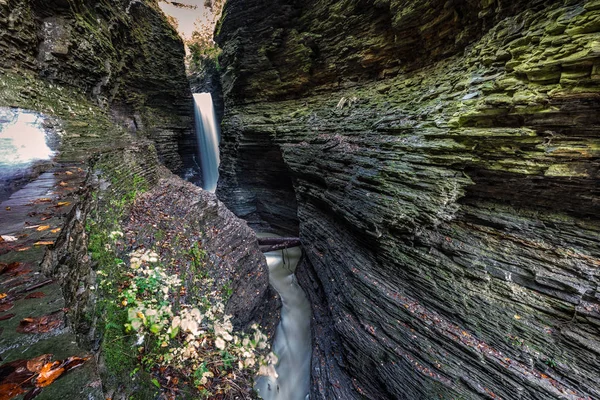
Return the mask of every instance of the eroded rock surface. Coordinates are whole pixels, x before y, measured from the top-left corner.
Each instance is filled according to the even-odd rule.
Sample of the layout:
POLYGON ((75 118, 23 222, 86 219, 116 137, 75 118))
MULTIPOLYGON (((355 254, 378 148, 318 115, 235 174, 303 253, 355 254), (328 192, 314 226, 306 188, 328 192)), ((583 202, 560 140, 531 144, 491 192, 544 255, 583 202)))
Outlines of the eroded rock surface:
POLYGON ((599 163, 600 3, 595 1, 475 2, 360 1, 351 4, 334 0, 247 2, 229 0, 218 38, 223 50, 223 84, 226 100, 219 195, 234 212, 264 221, 276 214, 288 218, 287 202, 261 210, 256 199, 268 198, 279 189, 265 175, 248 179, 247 173, 274 170, 285 171, 294 186, 285 192, 297 198, 300 232, 310 264, 300 278, 313 303, 314 344, 311 398, 428 399, 506 399, 597 399, 600 373, 599 223, 599 163), (282 164, 267 154, 280 150, 282 164))
POLYGON ((154 0, 122 0, 111 2, 102 2, 86 0, 69 1, 34 1, 8 0, 0 2, 0 48, 3 54, 0 65, 3 69, 19 69, 34 72, 55 83, 76 88, 95 98, 99 104, 111 107, 114 119, 127 126, 134 134, 151 137, 156 144, 162 161, 173 171, 183 166, 178 151, 179 143, 192 135, 192 101, 183 63, 184 49, 180 38, 167 21, 154 0))

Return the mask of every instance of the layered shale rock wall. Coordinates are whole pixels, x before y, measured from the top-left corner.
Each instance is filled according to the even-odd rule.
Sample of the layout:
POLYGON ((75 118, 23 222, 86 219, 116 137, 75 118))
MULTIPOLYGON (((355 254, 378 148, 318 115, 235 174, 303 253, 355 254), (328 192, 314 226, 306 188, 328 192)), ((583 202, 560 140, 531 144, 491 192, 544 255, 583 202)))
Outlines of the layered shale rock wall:
POLYGON ((433 399, 592 399, 600 397, 597 381, 600 376, 600 223, 597 212, 600 201, 600 1, 457 1, 365 0, 253 1, 229 0, 219 29, 226 108, 223 131, 222 175, 218 195, 238 214, 261 220, 294 220, 296 207, 300 233, 310 264, 300 277, 313 303, 312 399, 433 399), (265 171, 279 171, 290 184, 280 188, 265 171))
POLYGON ((78 0, 74 1, 2 0, 0 4, 0 68, 5 69, 34 71, 41 77, 61 85, 68 85, 85 91, 102 105, 111 107, 114 119, 127 126, 133 133, 152 138, 164 163, 174 171, 182 167, 178 151, 178 142, 192 135, 192 101, 183 63, 184 51, 183 44, 158 7, 155 0, 128 0, 106 1, 78 0))

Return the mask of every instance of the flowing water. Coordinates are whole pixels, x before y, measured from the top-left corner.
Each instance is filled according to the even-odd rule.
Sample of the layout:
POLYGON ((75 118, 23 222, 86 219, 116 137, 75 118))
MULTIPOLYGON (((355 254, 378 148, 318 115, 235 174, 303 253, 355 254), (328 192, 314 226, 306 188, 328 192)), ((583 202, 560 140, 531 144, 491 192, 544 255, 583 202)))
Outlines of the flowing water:
MULTIPOLYGON (((311 308, 306 296, 296 280, 295 269, 303 253, 299 247, 264 253, 269 267, 269 279, 271 284, 278 292, 282 300, 281 319, 274 338, 273 351, 278 357, 278 362, 275 367, 278 377, 259 377, 255 387, 264 400, 306 400, 309 396, 311 355, 312 355, 310 326, 311 308)), ((214 193, 217 187, 219 162, 219 130, 210 93, 194 94, 196 130, 203 180, 203 189, 214 193)), ((278 235, 266 234, 258 234, 263 237, 273 237, 278 235)))
MULTIPOLYGON (((276 332, 272 350, 280 359, 275 367, 278 377, 259 377, 255 386, 260 396, 266 400, 307 400, 309 396, 311 353, 312 355, 310 326, 311 310, 310 304, 297 280, 294 273, 303 251, 298 247, 270 252, 265 253, 266 258, 269 269, 269 279, 271 284, 278 292, 282 300, 281 319, 276 332)), ((270 234, 259 234, 258 237, 272 237, 277 236, 270 234)))
POLYGON ((193 95, 195 106, 195 127, 201 163, 203 182, 203 189, 214 193, 216 189, 219 175, 218 171, 220 162, 219 149, 220 134, 215 111, 213 105, 212 97, 210 93, 198 93, 193 95))

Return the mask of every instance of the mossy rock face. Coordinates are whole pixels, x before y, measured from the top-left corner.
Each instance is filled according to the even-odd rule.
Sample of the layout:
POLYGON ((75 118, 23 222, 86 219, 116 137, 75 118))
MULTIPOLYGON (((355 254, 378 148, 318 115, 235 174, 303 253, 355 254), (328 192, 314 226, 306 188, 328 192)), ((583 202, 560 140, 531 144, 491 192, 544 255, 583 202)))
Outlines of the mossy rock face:
POLYGON ((226 110, 223 127, 221 177, 218 192, 227 205, 256 225, 289 218, 295 212, 311 266, 298 275, 313 302, 314 354, 311 398, 446 399, 523 398, 597 398, 600 305, 597 293, 599 257, 600 153, 598 18, 600 7, 594 2, 471 2, 468 9, 454 1, 270 1, 242 9, 242 1, 230 0, 220 31, 226 110), (310 71, 305 73, 301 44, 310 48, 310 71), (269 171, 280 171, 278 182, 291 182, 293 187, 274 184, 269 171), (278 16, 274 21, 264 17, 272 12, 278 16), (238 30, 243 20, 253 22, 238 30))
POLYGON ((100 104, 112 106, 115 116, 139 134, 152 138, 156 143, 163 161, 174 171, 182 166, 178 153, 178 141, 192 130, 192 114, 191 95, 185 73, 183 44, 158 7, 156 1, 117 2, 78 0, 74 2, 54 1, 49 2, 10 0, 0 4, 0 48, 7 57, 0 59, 0 68, 28 70, 55 84, 68 86, 86 93, 100 104))

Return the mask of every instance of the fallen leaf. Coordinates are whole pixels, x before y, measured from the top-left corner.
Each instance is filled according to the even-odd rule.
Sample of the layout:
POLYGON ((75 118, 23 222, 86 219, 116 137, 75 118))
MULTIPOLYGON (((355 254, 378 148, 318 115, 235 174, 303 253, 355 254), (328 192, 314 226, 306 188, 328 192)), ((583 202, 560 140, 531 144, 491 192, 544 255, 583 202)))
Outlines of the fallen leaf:
POLYGON ((0 400, 10 400, 22 394, 27 392, 22 400, 30 400, 39 395, 43 388, 49 385, 68 371, 78 367, 86 362, 90 358, 70 357, 62 361, 51 362, 52 354, 44 354, 29 360, 17 360, 1 365, 0 366, 0 400))
POLYGON ((14 303, 9 303, 11 302, 7 303, 0 304, 0 312, 5 312, 13 308, 14 307, 14 303))
POLYGON ((57 362, 48 363, 43 366, 34 384, 38 387, 46 387, 52 383, 62 375, 66 372, 70 370, 78 367, 85 363, 89 358, 70 357, 62 362, 55 361, 57 362))
POLYGON ((11 207, 8 206, 4 209, 6 209, 6 211, 11 211, 11 207))
POLYGON ((50 225, 43 225, 39 226, 36 230, 37 231, 44 231, 50 229, 50 225))
POLYGON ((9 383, 5 384, 1 384, 0 387, 0 400, 9 400, 21 394, 25 393, 25 391, 21 386, 14 383, 9 383))
POLYGON ((23 247, 18 249, 15 251, 21 252, 29 250, 32 247, 23 247))
POLYGON ((67 187, 68 185, 69 184, 63 181, 62 181, 58 184, 62 187, 67 187))
POLYGON ((9 264, 0 264, 0 274, 6 274, 10 276, 14 277, 27 274, 31 272, 31 269, 26 266, 26 264, 18 262, 14 262, 9 264))
POLYGON ((14 317, 16 315, 11 313, 9 314, 7 314, 0 316, 0 321, 8 320, 14 317))
POLYGON ((52 354, 43 354, 43 355, 33 358, 27 361, 27 369, 32 372, 37 373, 38 373, 42 370, 43 366, 47 364, 52 358, 52 354))
POLYGON ((36 380, 36 386, 40 387, 44 387, 48 386, 57 379, 65 372, 64 368, 60 367, 61 362, 55 361, 57 362, 48 363, 43 366, 36 380))
POLYGON ((2 241, 10 242, 17 241, 18 239, 17 237, 8 235, 1 235, 0 237, 4 240, 2 241))
POLYGON ((47 295, 43 292, 33 292, 25 297, 25 299, 27 299, 42 298, 46 296, 47 295))
POLYGON ((28 205, 31 205, 44 203, 48 203, 52 202, 52 199, 48 198, 41 198, 34 200, 28 205))
POLYGON ((71 203, 72 202, 65 201, 63 202, 58 202, 55 207, 57 208, 65 206, 69 206, 71 203))
POLYGON ((63 323, 63 315, 62 311, 58 311, 53 313, 39 317, 31 317, 25 318, 21 320, 17 328, 17 332, 22 333, 32 334, 41 333, 45 333, 56 329, 60 327, 63 323))
POLYGON ((0 300, 6 298, 8 295, 5 293, 0 293, 0 300))
POLYGON ((52 229, 51 232, 52 233, 54 234, 60 232, 61 230, 61 228, 54 228, 56 229, 52 229))
POLYGON ((70 171, 66 171, 65 174, 71 176, 69 175, 73 175, 74 174, 70 171))
POLYGON ((51 245, 55 244, 54 243, 54 241, 39 241, 35 243, 34 242, 34 246, 51 245))

